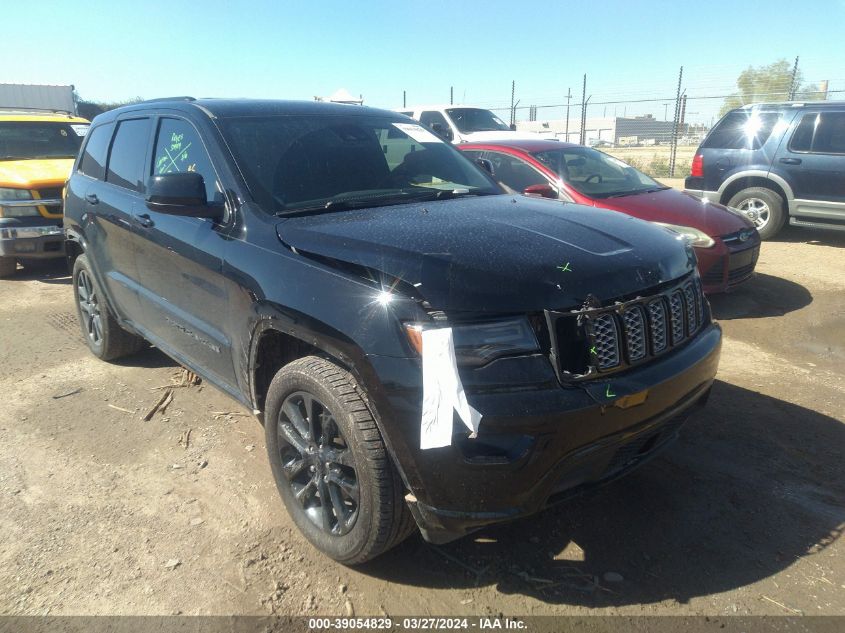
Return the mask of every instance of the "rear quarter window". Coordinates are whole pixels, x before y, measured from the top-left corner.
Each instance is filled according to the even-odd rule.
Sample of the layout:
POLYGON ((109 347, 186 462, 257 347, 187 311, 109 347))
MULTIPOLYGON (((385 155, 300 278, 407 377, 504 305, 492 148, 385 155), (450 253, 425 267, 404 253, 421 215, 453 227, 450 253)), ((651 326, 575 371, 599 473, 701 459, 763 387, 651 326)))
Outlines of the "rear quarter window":
POLYGON ((83 152, 78 169, 79 172, 85 175, 99 180, 103 180, 105 176, 105 168, 108 149, 114 127, 113 122, 95 127, 88 135, 88 139, 83 152))
POLYGON ((780 118, 780 114, 775 112, 762 113, 747 111, 734 111, 725 116, 710 133, 701 148, 757 150, 761 148, 769 138, 776 124, 780 118))

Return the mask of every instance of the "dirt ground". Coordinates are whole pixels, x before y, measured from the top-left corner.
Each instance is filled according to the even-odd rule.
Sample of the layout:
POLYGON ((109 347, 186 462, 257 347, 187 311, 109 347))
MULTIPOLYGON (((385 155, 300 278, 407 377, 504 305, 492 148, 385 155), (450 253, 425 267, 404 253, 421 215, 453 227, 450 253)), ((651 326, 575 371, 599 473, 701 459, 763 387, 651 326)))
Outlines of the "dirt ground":
POLYGON ((756 278, 734 294, 712 298, 713 309, 726 332, 721 367, 708 407, 691 420, 680 439, 661 456, 625 478, 533 518, 490 529, 446 546, 430 546, 416 536, 374 562, 351 570, 322 557, 298 534, 279 500, 271 478, 260 425, 230 399, 208 386, 175 387, 171 405, 147 422, 141 420, 179 368, 155 348, 113 365, 91 357, 79 335, 68 278, 59 265, 24 271, 0 287, 0 614, 493 614, 845 614, 845 467, 845 233, 787 229, 778 241, 764 243, 756 278))

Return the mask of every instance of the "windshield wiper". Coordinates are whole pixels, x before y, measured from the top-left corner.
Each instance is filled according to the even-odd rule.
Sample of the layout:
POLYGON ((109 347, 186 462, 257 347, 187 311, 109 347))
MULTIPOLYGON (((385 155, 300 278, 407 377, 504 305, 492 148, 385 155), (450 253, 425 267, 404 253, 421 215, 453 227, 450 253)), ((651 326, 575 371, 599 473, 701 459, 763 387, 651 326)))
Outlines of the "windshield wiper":
POLYGON ((623 197, 642 194, 651 193, 664 190, 671 188, 667 186, 662 186, 660 187, 652 188, 640 190, 626 191, 622 192, 617 192, 613 193, 603 196, 605 198, 614 198, 623 197))
POLYGON ((370 194, 368 195, 339 197, 317 204, 277 211, 276 216, 290 216, 304 214, 325 213, 355 209, 397 205, 414 202, 448 199, 460 196, 477 195, 464 188, 457 187, 453 189, 423 189, 401 190, 379 196, 370 194))

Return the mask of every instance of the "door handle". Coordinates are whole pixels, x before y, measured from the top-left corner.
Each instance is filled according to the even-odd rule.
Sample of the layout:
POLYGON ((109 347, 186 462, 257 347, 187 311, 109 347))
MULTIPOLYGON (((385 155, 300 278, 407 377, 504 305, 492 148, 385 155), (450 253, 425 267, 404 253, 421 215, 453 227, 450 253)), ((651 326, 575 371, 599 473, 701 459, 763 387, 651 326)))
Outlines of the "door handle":
POLYGON ((145 228, 149 228, 154 226, 154 222, 149 214, 143 213, 145 214, 140 214, 135 217, 135 221, 141 226, 145 228))
POLYGON ((91 205, 95 205, 99 203, 99 199, 97 195, 95 194, 89 194, 85 195, 85 197, 86 201, 91 205))
POLYGON ((781 158, 780 161, 782 163, 792 165, 796 165, 801 164, 802 160, 798 158, 781 158))

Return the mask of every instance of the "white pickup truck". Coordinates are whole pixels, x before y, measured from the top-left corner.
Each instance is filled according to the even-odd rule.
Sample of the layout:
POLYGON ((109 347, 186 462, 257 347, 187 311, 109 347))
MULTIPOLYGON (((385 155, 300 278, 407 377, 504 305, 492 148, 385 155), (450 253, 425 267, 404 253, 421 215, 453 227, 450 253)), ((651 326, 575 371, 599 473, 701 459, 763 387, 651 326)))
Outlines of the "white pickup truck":
POLYGON ((482 142, 490 141, 555 139, 554 135, 546 135, 530 132, 519 132, 509 126, 490 110, 480 108, 457 105, 445 105, 441 106, 421 106, 399 109, 397 111, 417 120, 444 139, 453 143, 482 142))

